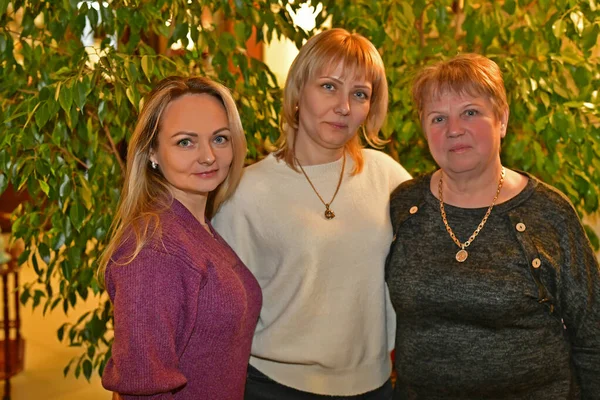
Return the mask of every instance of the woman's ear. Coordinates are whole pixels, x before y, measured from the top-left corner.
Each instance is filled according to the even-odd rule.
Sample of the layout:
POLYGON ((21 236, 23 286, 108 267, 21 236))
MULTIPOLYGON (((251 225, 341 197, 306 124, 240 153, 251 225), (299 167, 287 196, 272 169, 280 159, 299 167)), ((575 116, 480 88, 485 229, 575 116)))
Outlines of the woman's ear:
POLYGON ((502 113, 501 122, 501 138, 504 138, 506 134, 507 130, 507 125, 509 117, 509 110, 508 108, 502 113))
POLYGON ((156 155, 154 149, 150 149, 149 154, 149 160, 150 160, 152 164, 158 164, 156 157, 156 155))

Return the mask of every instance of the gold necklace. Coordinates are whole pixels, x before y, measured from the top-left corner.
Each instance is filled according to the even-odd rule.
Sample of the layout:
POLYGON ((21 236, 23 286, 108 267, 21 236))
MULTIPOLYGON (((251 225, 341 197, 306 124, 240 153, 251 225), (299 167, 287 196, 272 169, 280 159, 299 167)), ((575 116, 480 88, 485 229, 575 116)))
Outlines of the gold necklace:
POLYGON ((298 159, 294 156, 295 161, 300 168, 303 174, 312 188, 315 193, 323 204, 325 205, 326 209, 324 213, 325 218, 329 220, 334 218, 335 214, 330 208, 331 203, 333 202, 340 188, 343 178, 345 166, 346 155, 344 150, 343 156, 343 160, 341 172, 339 180, 335 191, 331 200, 327 204, 323 199, 315 187, 303 168, 298 159))
POLYGON ((466 242, 461 244, 449 225, 447 219, 444 207, 442 186, 443 180, 443 171, 440 169, 440 177, 438 187, 441 214, 445 228, 456 245, 460 248, 455 257, 458 262, 464 262, 468 256, 466 249, 472 242, 479 233, 485 224, 499 196, 504 181, 505 173, 504 167, 502 167, 496 194, 486 213, 476 229, 466 242))

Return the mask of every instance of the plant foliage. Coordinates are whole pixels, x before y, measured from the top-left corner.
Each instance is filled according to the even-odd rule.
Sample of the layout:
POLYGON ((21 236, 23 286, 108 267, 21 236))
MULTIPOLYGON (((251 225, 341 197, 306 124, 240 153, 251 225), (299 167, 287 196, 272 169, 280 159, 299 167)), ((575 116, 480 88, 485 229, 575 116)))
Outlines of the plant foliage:
MULTIPOLYGON (((12 236, 26 242, 20 263, 30 262, 39 278, 24 285, 20 301, 47 312, 59 307, 66 313, 76 312, 77 304, 91 296, 98 300, 98 307, 59 329, 57 339, 82 348, 82 354, 64 369, 89 378, 96 371, 101 374, 110 352, 112 333, 111 307, 95 276, 98 257, 103 248, 122 182, 125 147, 144 97, 154 83, 168 75, 206 74, 232 88, 249 141, 249 162, 262 157, 278 135, 277 115, 281 105, 281 90, 268 67, 248 54, 248 44, 255 40, 268 44, 273 38, 289 38, 299 47, 310 34, 292 24, 292 15, 301 5, 285 0, 178 0, 46 1, 0 0, 0 92, 2 131, 0 138, 0 194, 9 186, 28 192, 32 200, 21 205, 13 214, 12 236), (85 47, 81 40, 91 29, 100 49, 85 47), (169 46, 180 41, 183 50, 172 51, 169 46)), ((392 140, 385 149, 415 174, 434 168, 409 98, 410 79, 421 66, 464 52, 480 52, 495 60, 503 70, 511 108, 509 131, 501 155, 507 166, 528 171, 565 192, 582 214, 597 212, 600 175, 599 61, 600 6, 595 0, 413 1, 385 0, 321 0, 314 31, 328 24, 356 31, 370 38, 383 54, 390 86, 390 112, 382 133, 392 140)), ((598 247, 597 236, 590 230, 590 237, 598 247)))

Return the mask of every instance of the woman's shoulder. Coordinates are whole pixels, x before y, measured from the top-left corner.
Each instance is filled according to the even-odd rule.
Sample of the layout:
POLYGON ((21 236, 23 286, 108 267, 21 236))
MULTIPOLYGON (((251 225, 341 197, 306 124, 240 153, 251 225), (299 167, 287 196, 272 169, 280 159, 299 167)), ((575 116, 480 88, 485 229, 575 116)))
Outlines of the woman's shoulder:
POLYGON ((374 163, 391 168, 401 167, 401 164, 384 151, 372 149, 362 149, 361 152, 366 165, 370 163, 374 163))
POLYGON ((575 216, 579 219, 577 212, 573 204, 567 196, 559 189, 549 184, 542 181, 531 174, 525 173, 533 187, 533 194, 531 197, 531 201, 524 203, 525 206, 535 211, 546 214, 552 214, 565 215, 571 217, 575 216))
POLYGON ((401 183, 412 178, 411 177, 410 173, 396 160, 382 151, 371 149, 363 149, 362 152, 365 168, 368 174, 387 175, 390 186, 390 192, 401 183))
POLYGON ((427 173, 425 174, 420 174, 411 179, 407 180, 402 183, 392 192, 391 196, 392 200, 400 201, 406 198, 410 198, 416 196, 422 197, 427 189, 429 191, 429 185, 432 173, 427 173))
POLYGON ((249 180, 256 179, 260 179, 266 174, 270 174, 283 167, 286 167, 285 161, 276 157, 275 153, 271 153, 262 159, 244 168, 243 173, 243 179, 249 180))
POLYGON ((191 253, 195 249, 199 249, 203 247, 201 239, 192 233, 170 212, 166 210, 159 213, 145 225, 139 225, 137 234, 132 227, 125 232, 120 244, 112 257, 112 265, 128 265, 132 268, 161 268, 165 266, 172 270, 179 268, 197 273, 197 268, 193 268, 194 258, 191 253), (140 240, 138 235, 145 231, 146 240, 138 249, 138 244, 140 240))

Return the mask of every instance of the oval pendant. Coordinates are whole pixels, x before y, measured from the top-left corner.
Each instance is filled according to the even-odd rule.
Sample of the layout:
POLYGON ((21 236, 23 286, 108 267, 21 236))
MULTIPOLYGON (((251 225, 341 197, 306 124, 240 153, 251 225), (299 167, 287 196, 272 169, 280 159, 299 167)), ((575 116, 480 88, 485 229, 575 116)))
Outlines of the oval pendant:
POLYGON ((335 216, 334 212, 327 208, 325 212, 324 213, 325 218, 329 220, 334 218, 335 216))
POLYGON ((466 250, 462 249, 457 252, 455 257, 457 261, 462 263, 463 262, 467 259, 468 255, 468 253, 466 250))

